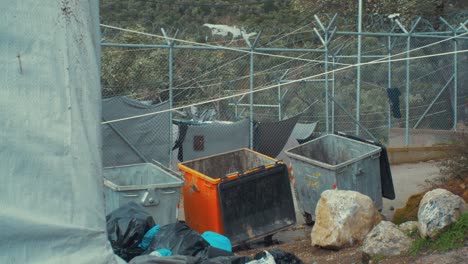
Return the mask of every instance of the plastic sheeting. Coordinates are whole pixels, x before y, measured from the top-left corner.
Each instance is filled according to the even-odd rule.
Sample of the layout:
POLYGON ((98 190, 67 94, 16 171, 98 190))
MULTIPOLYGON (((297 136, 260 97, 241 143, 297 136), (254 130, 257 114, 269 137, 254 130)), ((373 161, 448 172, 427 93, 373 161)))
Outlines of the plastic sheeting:
POLYGON ((188 126, 186 134, 182 144, 183 148, 183 160, 185 161, 199 158, 211 155, 217 154, 248 147, 249 145, 249 120, 245 119, 237 122, 230 123, 220 122, 215 122, 202 125, 198 125, 188 126), (196 142, 197 138, 203 142, 196 142), (198 145, 199 149, 195 146, 198 145))
MULTIPOLYGON (((170 141, 170 115, 168 111, 162 113, 103 125, 103 163, 105 167, 127 165, 131 164, 152 162, 154 160, 167 166, 169 162, 172 144, 170 141)), ((169 104, 166 102, 155 105, 150 105, 123 96, 121 97, 115 97, 103 100, 102 111, 102 117, 104 121, 109 121, 127 117, 135 116, 169 109, 169 104)))
POLYGON ((315 122, 311 123, 297 123, 294 128, 291 134, 290 138, 292 138, 298 141, 304 141, 311 137, 313 133, 314 132, 318 122, 315 122))
POLYGON ((299 142, 300 140, 302 144, 305 141, 311 140, 316 127, 318 122, 313 122, 315 123, 297 123, 294 128, 288 140, 280 153, 277 157, 277 159, 285 161, 288 163, 291 162, 289 158, 285 153, 286 150, 299 146, 299 142))
POLYGON ((101 144, 100 107, 100 47, 98 1, 72 0, 54 0, 44 1, 30 0, 14 1, 0 0, 1 12, 0 25, 0 118, 2 125, 0 132, 0 237, 0 263, 116 263, 121 261, 114 255, 107 239, 101 172, 101 154, 98 148, 101 144))
POLYGON ((254 138, 254 150, 261 153, 271 157, 276 157, 280 154, 287 142, 296 124, 300 117, 300 114, 295 116, 281 121, 273 122, 258 122, 255 129, 254 138))

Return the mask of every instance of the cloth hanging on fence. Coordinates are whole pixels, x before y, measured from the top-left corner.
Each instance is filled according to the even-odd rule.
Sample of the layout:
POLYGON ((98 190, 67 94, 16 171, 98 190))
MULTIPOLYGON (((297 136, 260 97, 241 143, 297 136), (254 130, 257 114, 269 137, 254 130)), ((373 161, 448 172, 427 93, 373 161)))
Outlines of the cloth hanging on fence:
MULTIPOLYGON (((205 123, 202 125, 187 125, 185 139, 182 139, 183 161, 190 160, 234 150, 249 147, 249 120, 245 119, 237 122, 219 122, 205 123)), ((181 133, 182 135, 184 127, 180 128, 181 133)))
POLYGON ((394 118, 401 118, 401 115, 399 98, 401 95, 401 93, 399 89, 397 88, 390 88, 388 89, 387 90, 387 96, 389 97, 389 101, 391 108, 392 114, 394 118))
MULTIPOLYGON (((169 112, 162 113, 103 125, 103 162, 104 166, 116 166, 147 162, 151 162, 155 160, 164 165, 168 165, 172 143, 169 136, 170 126, 170 116, 169 112)), ((165 102, 155 105, 146 104, 124 96, 120 96, 102 100, 102 115, 103 121, 107 121, 149 113, 156 112, 169 109, 169 103, 165 102)))
POLYGON ((257 122, 255 126, 254 141, 254 150, 258 152, 266 155, 272 157, 277 157, 280 153, 286 144, 293 130, 301 115, 297 115, 285 120, 274 122, 257 122))
POLYGON ((178 126, 178 135, 177 140, 176 140, 172 149, 173 151, 176 150, 178 151, 177 155, 177 159, 181 162, 184 160, 183 155, 183 143, 185 139, 187 133, 188 125, 187 123, 179 122, 175 122, 178 126))
POLYGON ((0 254, 0 263, 125 263, 115 256, 106 235, 102 176, 100 115, 101 111, 100 64, 99 1, 74 1, 51 0, 47 1, 23 0, 22 1, 1 1, 0 31, 2 36, 0 43, 0 77, 1 81, 0 112, 1 127, 0 154, 1 181, 0 190, 0 227, 1 231, 0 254))
POLYGON ((295 126, 291 135, 291 138, 294 138, 300 144, 302 144, 306 142, 311 140, 313 136, 313 132, 314 132, 318 122, 315 122, 311 123, 297 123, 295 126))

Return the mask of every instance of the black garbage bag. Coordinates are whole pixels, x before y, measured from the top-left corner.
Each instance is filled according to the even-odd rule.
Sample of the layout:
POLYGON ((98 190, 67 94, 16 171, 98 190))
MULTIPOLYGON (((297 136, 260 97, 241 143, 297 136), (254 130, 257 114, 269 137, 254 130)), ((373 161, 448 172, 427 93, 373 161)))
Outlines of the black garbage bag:
MULTIPOLYGON (((291 253, 280 250, 270 250, 272 251, 268 251, 274 258, 276 264, 304 264, 303 261, 298 258, 298 257, 291 253)), ((264 252, 258 253, 255 255, 254 259, 258 260, 264 258, 266 254, 265 251, 264 252)))
POLYGON ((242 256, 220 256, 222 257, 218 257, 207 259, 201 262, 201 264, 245 264, 251 261, 252 259, 248 257, 242 256))
POLYGON ((155 225, 154 220, 150 214, 146 211, 144 207, 134 202, 131 202, 113 211, 108 215, 106 217, 108 238, 115 253, 122 258, 127 261, 131 260, 134 257, 142 254, 143 250, 138 246, 146 232, 155 225))
POLYGON ((149 247, 145 252, 145 254, 149 254, 153 251, 158 249, 165 248, 171 250, 174 255, 195 256, 201 254, 203 254, 210 244, 204 239, 203 239, 199 233, 191 229, 185 223, 179 222, 177 223, 169 224, 161 227, 151 243, 149 247))
POLYGON ((232 256, 235 255, 231 252, 220 249, 215 247, 209 246, 208 246, 203 253, 205 259, 206 258, 211 258, 228 256, 232 256))
POLYGON ((175 256, 162 257, 147 255, 142 255, 144 256, 139 256, 132 259, 129 263, 130 264, 196 264, 200 263, 200 257, 184 256, 177 255, 175 256))

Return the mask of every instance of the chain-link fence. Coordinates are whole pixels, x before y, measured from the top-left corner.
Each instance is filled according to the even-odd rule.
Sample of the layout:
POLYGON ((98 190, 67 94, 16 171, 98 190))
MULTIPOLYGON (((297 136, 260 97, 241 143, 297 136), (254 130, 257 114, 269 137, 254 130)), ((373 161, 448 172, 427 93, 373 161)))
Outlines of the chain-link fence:
POLYGON ((447 144, 453 128, 463 129, 467 122, 466 105, 468 94, 467 61, 468 36, 464 30, 457 30, 459 36, 455 42, 450 32, 415 32, 411 35, 399 32, 385 33, 362 33, 361 74, 357 75, 358 51, 357 47, 358 35, 354 32, 337 32, 333 35, 331 30, 324 36, 326 43, 314 40, 312 34, 301 48, 298 44, 299 40, 294 39, 294 48, 273 45, 270 37, 268 43, 259 42, 255 47, 251 38, 249 43, 238 41, 224 45, 217 43, 190 46, 170 40, 147 44, 103 44, 102 53, 103 120, 105 124, 104 155, 112 156, 107 166, 136 162, 158 162, 175 164, 179 161, 197 158, 243 147, 252 148, 269 156, 285 158, 283 150, 322 134, 341 131, 380 141, 390 146, 447 144))

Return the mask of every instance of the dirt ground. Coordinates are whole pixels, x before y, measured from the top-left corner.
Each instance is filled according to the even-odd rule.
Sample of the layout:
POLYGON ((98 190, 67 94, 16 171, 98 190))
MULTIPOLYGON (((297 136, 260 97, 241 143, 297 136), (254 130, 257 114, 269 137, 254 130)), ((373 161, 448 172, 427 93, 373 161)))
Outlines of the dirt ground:
MULTIPOLYGON (((354 264, 364 263, 395 264, 409 264, 413 263, 424 264, 428 263, 447 264, 457 264, 468 263, 468 243, 462 248, 449 252, 437 254, 430 254, 426 253, 416 257, 414 256, 405 256, 389 257, 379 260, 375 259, 373 260, 364 259, 359 245, 339 250, 338 251, 323 249, 316 247, 312 247, 310 236, 302 236, 295 241, 279 245, 275 245, 268 247, 237 251, 234 255, 254 257, 257 253, 267 250, 279 249, 288 252, 292 253, 301 259, 306 264, 332 264, 354 264)), ((289 231, 294 232, 300 232, 310 234, 312 228, 303 226, 289 231)))
MULTIPOLYGON (((236 255, 253 257, 257 253, 267 250, 279 249, 288 252, 292 253, 302 260, 306 264, 336 263, 340 264, 363 263, 362 254, 358 246, 342 249, 338 251, 323 249, 316 247, 312 247, 310 236, 305 236, 296 241, 279 245, 275 245, 270 247, 251 249, 252 250, 239 251, 235 253, 236 255)), ((400 263, 405 264, 414 263, 415 258, 411 257, 399 257, 397 258, 387 259, 377 263, 389 263, 393 264, 400 263)), ((304 231, 308 231, 309 235, 311 228, 309 227, 304 227, 304 231)))

